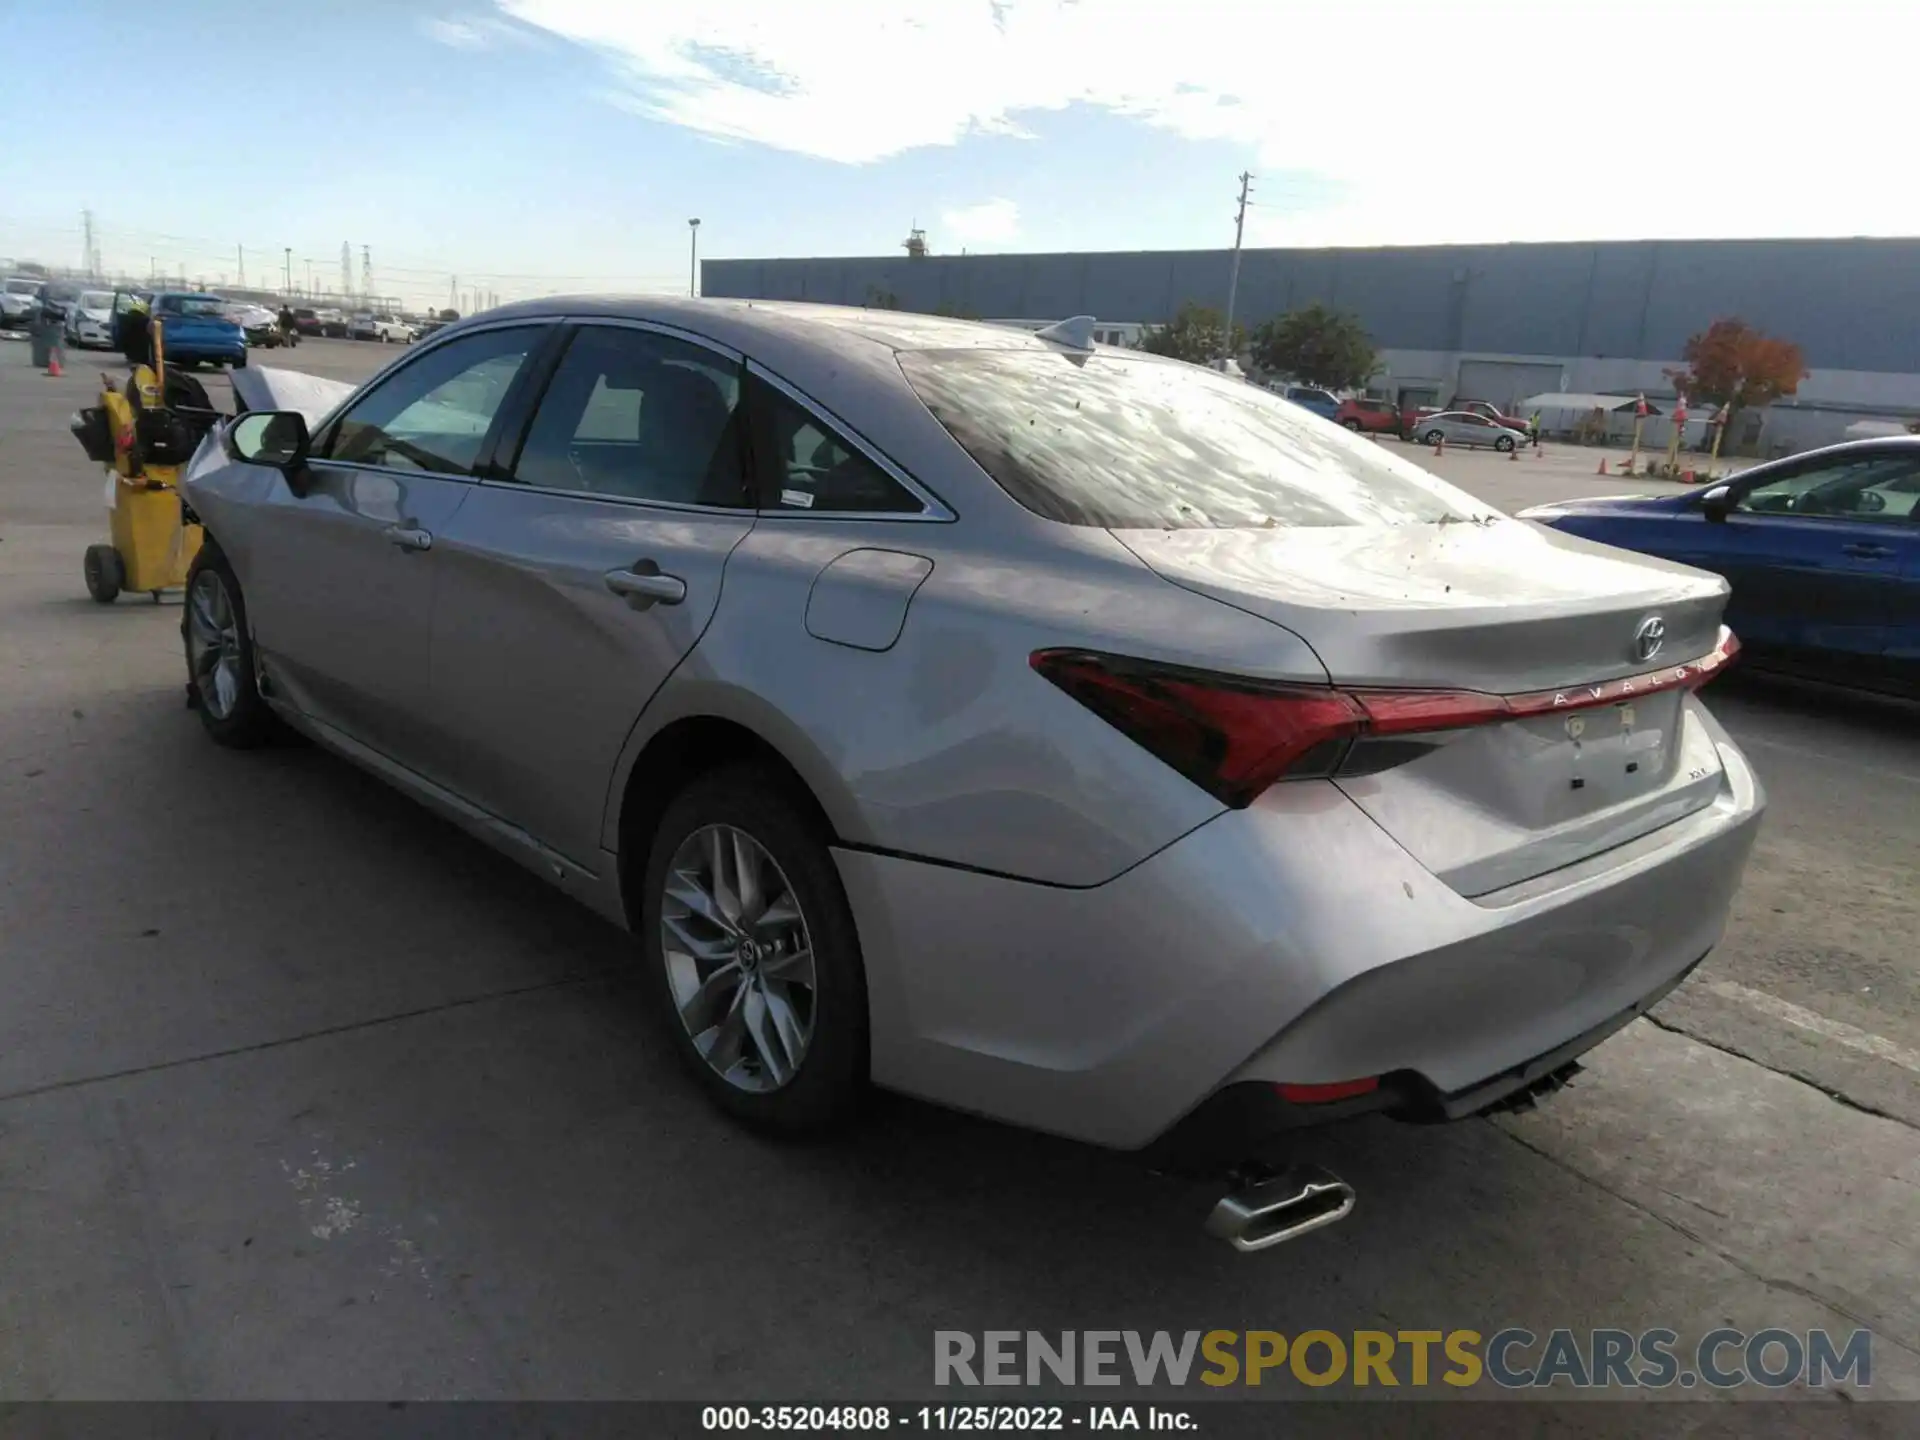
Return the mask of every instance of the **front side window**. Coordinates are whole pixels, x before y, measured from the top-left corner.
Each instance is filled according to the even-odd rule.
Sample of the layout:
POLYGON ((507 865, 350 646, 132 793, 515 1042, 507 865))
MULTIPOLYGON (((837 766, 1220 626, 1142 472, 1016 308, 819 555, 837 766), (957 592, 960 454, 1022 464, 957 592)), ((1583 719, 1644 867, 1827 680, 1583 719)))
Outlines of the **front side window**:
POLYGON ((325 458, 343 462, 454 475, 471 475, 486 435, 514 379, 543 333, 542 327, 526 326, 475 333, 431 350, 392 375, 348 408, 325 443, 325 458))
POLYGON ((734 422, 740 395, 738 366, 717 354, 670 336, 620 327, 588 326, 576 333, 544 394, 511 473, 515 481, 540 488, 670 503, 739 508, 749 503, 738 427, 734 422))
POLYGON ((1736 511, 1751 514, 1788 514, 1800 517, 1826 518, 1903 523, 1913 516, 1920 497, 1920 461, 1912 457, 1882 455, 1809 465, 1747 489, 1735 503, 1736 511))
POLYGON ((773 386, 755 380, 756 407, 759 417, 755 434, 755 453, 761 468, 762 507, 773 512, 917 515, 925 512, 922 502, 822 419, 773 386))
POLYGON ((1034 350, 906 352, 899 359, 918 397, 974 460, 1014 499, 1043 517, 1077 525, 1154 529, 1382 525, 1466 519, 1481 512, 1463 495, 1406 462, 1262 389, 1197 367, 1118 355, 1070 356, 1034 350))

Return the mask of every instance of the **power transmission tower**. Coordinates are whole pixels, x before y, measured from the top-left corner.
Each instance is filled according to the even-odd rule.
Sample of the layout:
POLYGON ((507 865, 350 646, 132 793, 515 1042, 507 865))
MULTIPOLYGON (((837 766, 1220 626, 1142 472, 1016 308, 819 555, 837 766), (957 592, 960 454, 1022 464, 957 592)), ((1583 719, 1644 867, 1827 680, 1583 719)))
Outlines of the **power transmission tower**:
POLYGON ((341 292, 343 300, 351 297, 353 285, 351 246, 349 242, 343 241, 341 248, 341 292))
POLYGON ((244 264, 244 245, 236 245, 237 267, 237 288, 246 289, 246 282, 244 264))
POLYGON ((93 218, 91 209, 83 210, 84 251, 83 265, 89 276, 97 275, 100 267, 99 256, 95 241, 93 218))
POLYGON ((1232 357, 1234 350, 1232 334, 1245 216, 1253 177, 1250 172, 1243 172, 1239 178, 1241 183, 1225 317, 1223 342, 1223 356, 1232 357))
POLYGON ((370 246, 363 244, 362 251, 361 287, 364 302, 371 308, 373 302, 373 287, 370 254, 370 246))

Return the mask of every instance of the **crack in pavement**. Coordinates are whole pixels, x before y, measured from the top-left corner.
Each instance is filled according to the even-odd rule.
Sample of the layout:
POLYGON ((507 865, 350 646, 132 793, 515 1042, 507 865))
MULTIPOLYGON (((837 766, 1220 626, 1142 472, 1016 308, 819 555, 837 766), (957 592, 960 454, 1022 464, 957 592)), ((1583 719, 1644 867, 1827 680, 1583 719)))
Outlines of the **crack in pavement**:
POLYGON ((1908 1118, 1867 1101, 1861 1100, 1797 1067, 1780 1065, 1729 1042, 1697 1032, 1675 1021, 1665 1019, 1650 1011, 1641 1017, 1662 1030, 1755 1065, 1766 1071, 1808 1086, 1847 1108, 1898 1124, 1911 1130, 1920 1130, 1920 1125, 1908 1118))
POLYGON ((371 1029, 510 998, 579 985, 614 975, 614 969, 608 968, 552 980, 498 990, 405 1011, 346 1022, 286 1036, 94 1074, 67 1078, 0 1094, 0 1105, 53 1093, 168 1071, 226 1058, 269 1051, 314 1040, 371 1029))
POLYGON ((1854 1313, 1842 1304, 1798 1282, 1766 1274, 1679 1221, 1656 1210, 1599 1177, 1588 1172, 1504 1126, 1495 1123, 1494 1128, 1518 1145, 1577 1179, 1588 1184, 1696 1244, 1769 1290, 1790 1294, 1809 1301, 1859 1327, 1871 1331, 1877 1340, 1886 1340, 1919 1359, 1920 1348, 1885 1330, 1879 1323, 1854 1313))

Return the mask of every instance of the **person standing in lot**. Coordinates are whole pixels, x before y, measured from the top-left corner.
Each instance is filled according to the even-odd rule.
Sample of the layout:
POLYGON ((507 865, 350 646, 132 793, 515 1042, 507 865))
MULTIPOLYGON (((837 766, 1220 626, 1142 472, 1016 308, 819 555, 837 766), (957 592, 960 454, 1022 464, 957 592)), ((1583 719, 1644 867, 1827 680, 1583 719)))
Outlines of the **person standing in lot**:
POLYGON ((1531 444, 1538 446, 1540 440, 1541 412, 1536 409, 1530 416, 1528 422, 1528 437, 1531 444))
POLYGON ((298 336, 295 316, 291 307, 283 304, 278 317, 278 325, 282 346, 291 346, 297 343, 298 336))
POLYGON ((34 316, 31 333, 31 363, 37 368, 56 374, 64 368, 64 337, 66 318, 64 312, 52 300, 43 300, 34 316))

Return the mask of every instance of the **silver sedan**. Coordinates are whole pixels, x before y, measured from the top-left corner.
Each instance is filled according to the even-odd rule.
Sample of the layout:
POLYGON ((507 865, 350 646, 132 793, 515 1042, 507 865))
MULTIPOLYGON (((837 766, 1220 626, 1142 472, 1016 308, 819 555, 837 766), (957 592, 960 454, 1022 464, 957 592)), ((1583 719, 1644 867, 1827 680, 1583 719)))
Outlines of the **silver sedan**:
POLYGON ((512 306, 446 329, 348 396, 235 419, 192 466, 185 492, 205 530, 183 622, 190 695, 215 741, 246 748, 293 728, 376 773, 628 929, 689 1072, 724 1110, 787 1133, 845 1120, 870 1084, 1190 1168, 1242 1166, 1214 1228, 1251 1250, 1344 1215, 1352 1194, 1330 1176, 1259 1170, 1283 1131, 1370 1111, 1433 1120, 1522 1102, 1561 1083, 1576 1057, 1676 985, 1718 939, 1763 806, 1756 776, 1694 692, 1732 657, 1720 579, 1502 518, 1408 462, 1260 390, 1178 362, 1086 345, 1071 324, 1038 334, 909 314, 748 302, 572 299, 512 306))
POLYGON ((1447 444, 1489 447, 1506 453, 1530 442, 1527 433, 1503 426, 1483 416, 1469 412, 1447 411, 1421 417, 1415 427, 1416 437, 1429 446, 1443 441, 1447 444))

